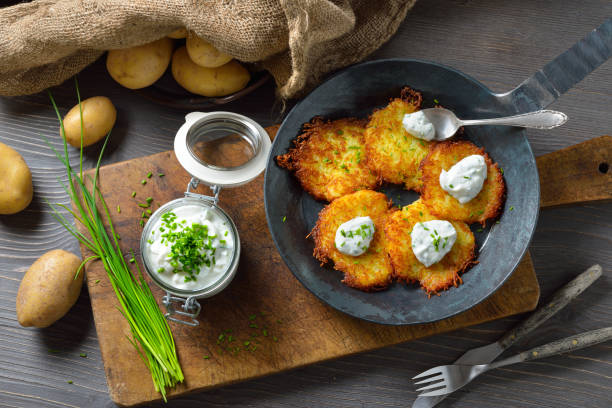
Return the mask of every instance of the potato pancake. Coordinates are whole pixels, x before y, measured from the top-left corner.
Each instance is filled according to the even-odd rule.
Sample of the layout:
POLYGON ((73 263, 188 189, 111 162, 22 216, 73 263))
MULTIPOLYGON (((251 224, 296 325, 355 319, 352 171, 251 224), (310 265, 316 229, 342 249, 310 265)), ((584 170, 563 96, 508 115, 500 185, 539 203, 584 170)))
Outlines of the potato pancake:
POLYGON ((486 220, 497 217, 501 212, 505 197, 505 183, 498 165, 494 163, 485 151, 468 141, 448 141, 436 144, 421 165, 423 183, 421 198, 432 213, 442 219, 463 221, 467 223, 479 222, 484 225, 486 220), (484 182, 482 189, 471 201, 463 204, 441 188, 439 180, 441 169, 448 170, 459 161, 470 155, 483 155, 487 166, 487 177, 484 182))
POLYGON ((434 142, 430 142, 414 137, 403 128, 402 122, 404 115, 420 110, 422 102, 422 94, 406 86, 401 92, 401 97, 393 99, 386 107, 373 112, 366 127, 365 134, 367 165, 386 182, 397 184, 403 184, 405 188, 419 191, 421 186, 421 176, 419 168, 421 161, 425 158, 434 142))
POLYGON ((475 255, 475 238, 468 225, 460 221, 450 221, 457 233, 457 239, 451 250, 438 262, 428 267, 419 262, 412 250, 411 232, 416 223, 439 219, 430 212, 420 199, 389 216, 385 229, 385 233, 387 240, 387 249, 394 269, 393 276, 399 280, 407 282, 419 282, 423 289, 429 294, 434 293, 462 283, 459 275, 474 263, 475 255))
POLYGON ((374 189, 380 185, 380 179, 366 166, 364 129, 365 121, 351 118, 346 118, 327 122, 318 117, 312 119, 310 123, 304 125, 303 132, 293 142, 294 146, 286 155, 281 155, 276 158, 278 165, 289 170, 294 171, 304 190, 319 200, 331 201, 335 199, 362 189, 374 189))
POLYGON ((384 226, 389 214, 393 213, 392 204, 384 194, 369 190, 361 190, 354 193, 338 198, 325 207, 319 214, 319 218, 311 233, 315 243, 314 256, 324 264, 329 260, 333 260, 335 269, 345 272, 342 282, 349 286, 365 291, 375 291, 385 289, 392 280, 392 267, 385 248, 385 241, 384 226), (373 240, 365 253, 359 256, 352 256, 341 253, 335 246, 335 237, 338 226, 354 218, 369 216, 374 223, 375 229, 373 240))

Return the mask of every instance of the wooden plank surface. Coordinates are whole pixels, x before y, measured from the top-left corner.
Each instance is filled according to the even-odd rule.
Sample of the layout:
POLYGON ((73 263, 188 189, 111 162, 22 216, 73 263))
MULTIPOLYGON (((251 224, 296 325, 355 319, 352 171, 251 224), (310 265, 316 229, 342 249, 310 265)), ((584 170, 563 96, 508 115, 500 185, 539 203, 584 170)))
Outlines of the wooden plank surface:
MULTIPOLYGON (((21 277, 29 265, 48 249, 63 248, 78 253, 78 245, 51 217, 42 198, 69 203, 56 179, 62 176, 62 169, 40 137, 44 134, 58 147, 57 123, 45 93, 26 97, 0 99, 0 140, 21 152, 33 171, 35 195, 33 204, 20 215, 0 219, 0 407, 111 407, 88 293, 85 289, 75 307, 60 322, 45 330, 21 328, 16 321, 14 300, 21 277), (80 352, 87 352, 87 358, 78 357, 80 352)), ((417 2, 396 36, 370 58, 406 57, 433 60, 461 70, 501 93, 514 87, 612 14, 610 0, 561 1, 551 2, 520 0, 511 2, 476 0, 430 0, 417 2)), ((409 379, 424 369, 452 361, 467 349, 490 343, 523 317, 515 316, 473 327, 318 364, 279 375, 271 376, 180 398, 166 405, 170 407, 214 406, 285 407, 407 407, 416 395, 409 379)), ((583 331, 611 325, 612 255, 612 203, 550 208, 542 211, 530 249, 544 300, 564 283, 596 261, 605 268, 602 278, 568 307, 508 353, 583 331)), ((604 344, 589 349, 487 373, 465 389, 450 396, 441 407, 612 407, 612 347, 604 344)), ((186 112, 160 107, 115 84, 107 75, 101 60, 80 75, 81 90, 85 96, 107 95, 118 107, 118 120, 105 164, 168 150, 186 112)), ((609 60, 550 107, 569 114, 569 123, 551 131, 528 130, 527 134, 537 156, 612 132, 612 64, 609 60)), ((266 126, 283 119, 278 109, 269 109, 275 103, 272 84, 224 109, 246 114, 266 126)), ((63 113, 75 105, 74 86, 69 82, 53 90, 63 113)), ((97 150, 96 146, 87 153, 87 167, 92 167, 97 150)))
MULTIPOLYGON (((219 204, 236 223, 241 239, 241 259, 236 278, 222 293, 208 300, 203 300, 199 326, 194 328, 171 324, 186 382, 174 390, 170 395, 203 390, 281 372, 314 363, 396 344, 531 310, 537 305, 540 289, 528 254, 508 283, 482 304, 456 317, 432 324, 400 327, 386 326, 361 321, 337 311, 321 302, 298 282, 284 264, 277 251, 268 230, 263 202, 263 174, 249 184, 221 191, 219 204), (230 343, 226 340, 230 335, 235 339, 230 343)), ((147 197, 153 197, 152 211, 167 202, 183 195, 190 178, 177 161, 174 152, 164 152, 100 168, 100 187, 110 208, 121 208, 120 214, 112 210, 111 217, 121 240, 122 252, 138 251, 142 228, 138 225, 143 208, 137 206, 147 197), (164 177, 152 176, 144 186, 140 182, 150 171, 155 175, 162 173, 164 177), (136 198, 130 197, 133 191, 137 192, 136 198)), ((124 337, 129 334, 129 326, 119 311, 115 294, 101 262, 93 262, 86 267, 88 287, 110 394, 113 401, 124 406, 147 403, 160 398, 149 379, 148 369, 138 359, 136 351, 124 337)), ((154 294, 160 304, 164 292, 151 283, 154 294)), ((209 189, 202 185, 196 192, 209 195, 209 189)), ((90 255, 82 245, 84 259, 90 255)))

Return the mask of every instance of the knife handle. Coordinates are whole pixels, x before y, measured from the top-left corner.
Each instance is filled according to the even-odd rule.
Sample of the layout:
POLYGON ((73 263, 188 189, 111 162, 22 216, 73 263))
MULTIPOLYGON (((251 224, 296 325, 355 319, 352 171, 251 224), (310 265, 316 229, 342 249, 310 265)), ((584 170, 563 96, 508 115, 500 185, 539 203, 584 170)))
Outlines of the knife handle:
POLYGON ((510 347, 513 343, 517 341, 539 326, 566 306, 571 301, 586 289, 596 280, 601 276, 602 270, 601 266, 596 264, 592 266, 564 286, 556 292, 550 302, 546 305, 539 308, 530 316, 507 332, 502 338, 498 340, 498 344, 504 349, 510 347))

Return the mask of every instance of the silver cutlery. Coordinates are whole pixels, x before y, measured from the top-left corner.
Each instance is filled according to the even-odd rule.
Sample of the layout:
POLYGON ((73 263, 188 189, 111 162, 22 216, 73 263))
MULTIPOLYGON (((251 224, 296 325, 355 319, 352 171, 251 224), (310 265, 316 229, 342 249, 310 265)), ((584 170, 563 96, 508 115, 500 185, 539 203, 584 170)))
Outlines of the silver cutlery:
POLYGON ((461 126, 484 125, 502 125, 541 129, 549 129, 563 125, 568 119, 564 113, 550 110, 542 110, 528 113, 505 117, 475 120, 461 120, 450 110, 442 108, 429 108, 421 111, 430 122, 434 125, 435 133, 434 140, 442 141, 452 137, 461 126))
POLYGON ((610 340, 612 340, 612 327, 607 327, 572 336, 533 348, 508 358, 490 364, 470 365, 448 365, 435 367, 416 376, 412 379, 430 377, 414 384, 431 383, 417 390, 422 391, 434 390, 420 395, 424 397, 438 396, 451 393, 459 389, 484 372, 501 367, 522 362, 530 361, 581 349, 610 340))
MULTIPOLYGON (((491 362, 514 343, 538 327, 543 323, 562 309, 601 276, 602 272, 602 268, 598 265, 593 265, 564 286, 555 293, 548 304, 539 308, 526 319, 514 327, 506 333, 497 341, 488 345, 469 350, 454 362, 454 364, 467 365, 474 365, 487 364, 491 362)), ((419 396, 413 404, 412 408, 429 408, 433 407, 443 400, 448 394, 430 397, 419 396)))

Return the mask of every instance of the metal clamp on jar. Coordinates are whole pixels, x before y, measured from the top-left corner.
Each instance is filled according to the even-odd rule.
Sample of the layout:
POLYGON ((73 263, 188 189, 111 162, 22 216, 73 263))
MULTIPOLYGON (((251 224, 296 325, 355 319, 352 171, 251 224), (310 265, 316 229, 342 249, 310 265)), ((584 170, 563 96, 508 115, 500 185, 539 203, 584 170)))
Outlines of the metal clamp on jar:
POLYGON ((194 112, 186 115, 186 121, 179 129, 174 140, 174 150, 179 163, 192 177, 186 188, 185 197, 168 202, 152 214, 142 233, 140 245, 140 251, 145 269, 153 281, 166 292, 163 302, 168 320, 192 326, 199 325, 197 318, 201 309, 198 299, 208 298, 218 293, 229 285, 236 273, 240 255, 240 241, 237 228, 225 211, 218 206, 219 196, 222 188, 240 186, 256 178, 265 168, 271 145, 268 134, 259 124, 244 116, 229 112, 194 112), (210 196, 193 192, 201 182, 213 190, 210 196))

